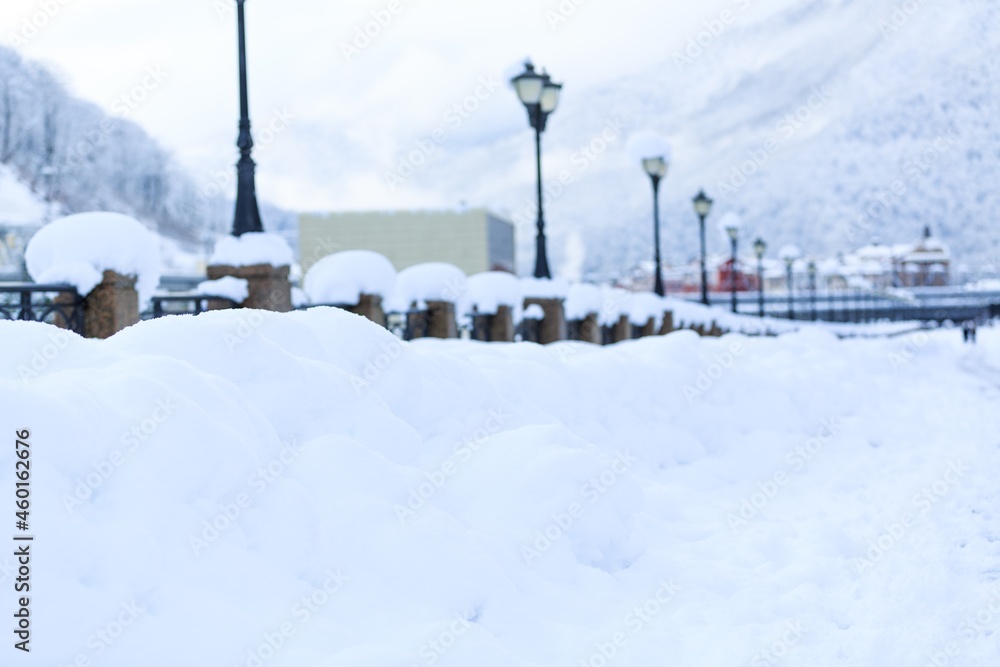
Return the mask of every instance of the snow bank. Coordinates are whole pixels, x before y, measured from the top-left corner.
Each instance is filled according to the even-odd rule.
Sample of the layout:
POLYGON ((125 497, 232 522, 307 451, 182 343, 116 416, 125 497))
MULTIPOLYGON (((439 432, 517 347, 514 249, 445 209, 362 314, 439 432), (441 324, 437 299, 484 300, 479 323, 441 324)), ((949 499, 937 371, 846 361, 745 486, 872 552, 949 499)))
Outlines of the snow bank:
POLYGON ((464 316, 472 312, 474 307, 479 314, 496 314, 500 306, 510 306, 516 315, 522 306, 523 301, 520 282, 516 276, 505 272, 484 272, 468 277, 466 294, 460 300, 459 312, 464 316))
POLYGON ((67 283, 75 286, 82 295, 86 295, 101 282, 103 271, 110 270, 137 278, 137 290, 143 300, 152 294, 158 286, 161 268, 158 236, 133 218, 117 213, 95 212, 72 215, 56 220, 39 230, 32 238, 24 252, 28 272, 36 283, 67 283))
POLYGON ((564 307, 567 320, 583 320, 591 313, 598 314, 602 311, 604 298, 601 288, 595 285, 583 283, 576 283, 569 288, 564 307))
POLYGON ((313 265, 305 276, 303 287, 312 302, 320 304, 340 304, 355 305, 359 303, 361 294, 379 295, 383 298, 391 294, 396 282, 396 269, 387 258, 379 253, 367 250, 350 250, 332 254, 322 258, 313 265))
POLYGON ((428 301, 442 301, 456 303, 467 293, 467 276, 457 267, 451 264, 438 262, 421 264, 409 267, 398 274, 393 293, 387 302, 386 310, 401 311, 408 310, 413 303, 420 305, 428 301))
POLYGON ((238 237, 230 235, 225 236, 218 239, 209 264, 239 267, 252 266, 262 264, 269 264, 276 267, 283 266, 292 266, 294 259, 294 253, 286 240, 281 235, 265 232, 252 232, 245 233, 238 237))
POLYGON ((564 299, 567 297, 570 287, 567 281, 559 277, 551 279, 528 277, 520 278, 522 291, 524 298, 555 299, 564 299))
MULTIPOLYGON (((70 336, 37 375, 23 381, 19 371, 52 342, 53 328, 33 323, 1 322, 0 394, 9 430, 31 428, 33 519, 41 548, 33 555, 32 665, 140 666, 390 667, 410 664, 495 667, 605 664, 599 651, 620 637, 618 664, 741 665, 781 650, 784 665, 919 665, 954 641, 967 665, 995 664, 995 636, 957 630, 996 596, 997 471, 1000 466, 997 331, 981 329, 979 349, 964 348, 956 331, 888 340, 842 342, 816 330, 775 338, 700 339, 689 331, 602 347, 568 344, 546 347, 429 340, 407 345, 363 318, 323 308, 288 314, 224 311, 144 322, 102 342, 70 336)), ((0 489, 14 490, 14 446, 0 448, 0 489)))
POLYGON ((247 280, 230 276, 226 276, 219 279, 206 281, 199 284, 196 289, 196 293, 200 295, 220 297, 226 298, 238 304, 241 304, 246 301, 249 295, 249 284, 247 280))

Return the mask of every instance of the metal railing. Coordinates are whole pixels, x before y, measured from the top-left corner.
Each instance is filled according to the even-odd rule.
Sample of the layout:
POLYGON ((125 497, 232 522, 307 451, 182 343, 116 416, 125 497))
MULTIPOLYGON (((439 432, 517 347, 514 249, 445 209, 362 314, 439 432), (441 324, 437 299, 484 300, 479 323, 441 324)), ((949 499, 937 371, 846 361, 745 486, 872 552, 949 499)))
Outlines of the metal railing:
MULTIPOLYGON (((995 317, 1000 313, 1000 296, 988 293, 980 294, 951 290, 934 292, 925 290, 906 298, 898 294, 865 292, 818 292, 814 295, 807 291, 793 294, 791 298, 785 293, 766 293, 763 300, 763 312, 765 316, 800 321, 817 321, 863 323, 879 321, 917 321, 938 323, 995 317)), ((754 317, 761 314, 760 295, 754 292, 738 292, 737 297, 737 313, 754 317)), ((714 292, 709 295, 710 305, 722 309, 731 310, 731 294, 714 292)))
POLYGON ((73 286, 61 284, 3 283, 0 287, 0 319, 44 322, 84 335, 84 317, 85 301, 73 286))
POLYGON ((225 297, 198 295, 161 295, 152 297, 150 310, 142 314, 142 319, 156 319, 170 315, 197 315, 212 309, 209 302, 225 304, 227 308, 235 308, 239 305, 234 301, 225 297))

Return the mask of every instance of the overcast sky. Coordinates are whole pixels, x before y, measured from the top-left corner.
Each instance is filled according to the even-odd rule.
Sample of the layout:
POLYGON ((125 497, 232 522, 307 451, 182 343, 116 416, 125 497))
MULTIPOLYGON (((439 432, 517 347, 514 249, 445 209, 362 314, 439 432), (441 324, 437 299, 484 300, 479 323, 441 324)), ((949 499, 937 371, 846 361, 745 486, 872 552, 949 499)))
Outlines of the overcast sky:
MULTIPOLYGON (((481 89, 481 81, 500 81, 528 54, 566 85, 560 113, 572 113, 574 103, 595 88, 613 89, 616 80, 670 60, 708 22, 731 16, 744 23, 788 0, 540 0, 475 1, 471 0, 374 0, 338 3, 327 0, 251 0, 247 1, 251 107, 261 173, 258 186, 263 197, 292 210, 352 209, 434 204, 434 194, 387 193, 383 174, 414 141, 441 123, 451 106, 481 89), (350 168, 322 169, 331 153, 351 155, 350 168), (367 44, 356 36, 379 15, 384 23, 367 44)), ((234 160, 237 113, 235 4, 230 0, 4 0, 0 36, 28 56, 52 65, 76 94, 140 123, 202 181, 229 171, 234 160)), ((529 132, 522 108, 506 86, 487 96, 475 122, 462 129, 467 141, 481 143, 529 132)))

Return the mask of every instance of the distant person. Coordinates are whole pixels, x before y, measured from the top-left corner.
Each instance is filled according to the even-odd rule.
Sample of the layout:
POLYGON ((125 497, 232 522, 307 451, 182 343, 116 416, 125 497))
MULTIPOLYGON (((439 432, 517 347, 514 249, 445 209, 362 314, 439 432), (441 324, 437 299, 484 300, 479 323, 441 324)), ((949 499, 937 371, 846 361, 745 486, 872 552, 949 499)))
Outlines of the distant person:
POLYGON ((968 321, 962 321, 962 328, 963 342, 967 344, 970 340, 970 329, 968 321))
POLYGON ((973 320, 968 324, 970 325, 969 330, 969 339, 972 344, 976 344, 977 323, 973 320))

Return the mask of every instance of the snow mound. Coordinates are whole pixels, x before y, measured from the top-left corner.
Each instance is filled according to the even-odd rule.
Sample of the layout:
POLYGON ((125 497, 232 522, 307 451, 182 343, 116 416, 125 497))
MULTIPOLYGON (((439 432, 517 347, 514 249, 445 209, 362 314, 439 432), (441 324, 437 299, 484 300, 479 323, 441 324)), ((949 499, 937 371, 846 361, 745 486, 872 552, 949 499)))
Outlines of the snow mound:
POLYGON ((377 295, 384 298, 392 293, 397 277, 395 268, 387 258, 377 252, 366 250, 349 250, 325 256, 314 264, 305 276, 303 288, 312 303, 323 304, 340 304, 355 305, 359 303, 361 294, 377 295))
POLYGON ((298 287, 293 286, 291 291, 292 303, 294 308, 298 308, 307 306, 311 304, 311 302, 308 296, 304 290, 298 287))
POLYGON ((137 290, 143 300, 152 295, 159 283, 161 268, 158 236, 132 217, 116 213, 94 212, 72 215, 56 220, 40 229, 29 242, 25 252, 27 270, 36 283, 67 283, 75 286, 81 295, 86 295, 100 283, 104 271, 111 270, 137 279, 137 290))
POLYGON ((717 223, 717 228, 720 238, 724 239, 727 244, 730 242, 729 229, 734 227, 739 235, 744 227, 743 222, 740 216, 733 212, 728 212, 720 217, 717 223))
POLYGON ((226 298, 238 304, 241 304, 246 301, 249 295, 249 284, 247 280, 231 276, 226 276, 215 280, 204 281, 197 286, 196 293, 200 295, 226 298))
POLYGON ((794 260, 799 260, 802 256, 802 252, 800 248, 793 244, 788 244, 781 247, 778 254, 779 258, 785 261, 794 260))
POLYGON ((584 283, 575 283, 569 288, 565 303, 565 315, 567 320, 584 320, 590 313, 599 314, 603 308, 604 296, 601 288, 595 285, 584 283))
POLYGON ((414 302, 419 306, 428 301, 443 301, 457 304, 467 292, 467 278, 464 272, 452 264, 437 262, 416 265, 409 267, 398 274, 392 295, 387 301, 386 310, 403 311, 408 310, 414 302))
POLYGON ((461 300, 460 312, 464 315, 471 313, 475 309, 478 313, 492 315, 497 313, 500 306, 509 306, 516 312, 522 305, 521 284, 517 277, 509 273, 503 272, 485 272, 468 277, 466 294, 461 300))
POLYGON ((618 323, 622 315, 627 315, 629 314, 633 293, 619 288, 605 287, 602 290, 603 299, 602 306, 599 316, 599 323, 603 326, 612 326, 618 323))
POLYGON ((553 299, 565 299, 568 294, 570 286, 568 282, 564 279, 559 277, 551 279, 528 277, 520 278, 522 291, 525 298, 553 299))
POLYGON ((523 320, 544 320, 544 310, 539 304, 535 303, 536 304, 531 304, 524 309, 523 314, 523 320))
POLYGON ((633 161, 639 163, 648 158, 663 157, 668 164, 672 158, 672 147, 667 138, 658 132, 646 130, 633 133, 626 142, 626 152, 633 161))
POLYGON ((209 262, 210 265, 218 265, 240 267, 268 264, 276 267, 293 265, 294 253, 286 240, 281 235, 265 232, 248 232, 238 237, 229 235, 219 238, 209 262))
POLYGON ((664 299, 653 293, 643 292, 633 294, 628 307, 629 320, 635 326, 645 326, 651 317, 654 321, 654 325, 658 331, 662 324, 664 312, 668 307, 664 299))
MULTIPOLYGON (((0 402, 31 435, 32 519, 45 547, 32 554, 39 582, 31 597, 32 664, 116 667, 510 666, 597 665, 677 665, 919 665, 954 640, 969 665, 995 665, 996 634, 960 632, 961 625, 996 600, 998 422, 1000 335, 984 328, 974 357, 954 330, 884 340, 843 342, 816 330, 775 338, 703 338, 687 331, 610 346, 483 344, 452 340, 402 343, 381 327, 335 308, 285 314, 232 310, 143 322, 106 341, 88 341, 33 322, 0 322, 0 402), (29 380, 18 371, 54 341, 61 334, 59 351, 29 380)), ((0 448, 0 489, 15 489, 15 446, 0 448)), ((10 554, 0 560, 9 573, 18 567, 10 554)))

